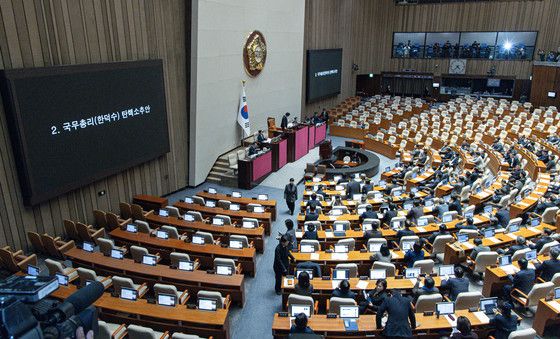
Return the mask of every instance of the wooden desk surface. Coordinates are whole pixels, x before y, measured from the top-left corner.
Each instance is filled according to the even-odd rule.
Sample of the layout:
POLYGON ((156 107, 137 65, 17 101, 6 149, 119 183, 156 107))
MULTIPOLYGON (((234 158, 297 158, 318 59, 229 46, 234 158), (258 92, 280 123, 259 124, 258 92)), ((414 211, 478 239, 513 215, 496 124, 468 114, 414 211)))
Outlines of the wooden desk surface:
POLYGON ((539 300, 536 313, 533 319, 533 327, 539 336, 544 336, 545 331, 548 326, 554 324, 560 323, 560 310, 558 306, 560 299, 556 299, 551 301, 546 301, 544 298, 539 300))
MULTIPOLYGON (((320 278, 315 278, 310 281, 315 292, 321 293, 325 292, 329 294, 337 287, 339 282, 334 280, 323 280, 320 278), (336 287, 332 286, 336 283, 336 287)), ((392 289, 410 290, 413 288, 416 281, 411 279, 397 279, 394 277, 386 277, 387 285, 387 289, 391 290, 392 289)), ((350 278, 349 281, 351 290, 357 291, 366 290, 371 290, 375 289, 377 280, 361 280, 358 278, 350 278), (358 287, 357 284, 361 282, 368 285, 363 287, 362 286, 358 287)), ((290 285, 286 285, 287 278, 284 277, 282 281, 282 288, 289 291, 293 291, 298 280, 293 278, 294 284, 290 285)), ((442 279, 438 276, 433 277, 436 287, 441 286, 442 279)), ((419 280, 423 282, 424 277, 419 280)))
POLYGON ((238 235, 243 235, 248 237, 250 241, 255 239, 255 248, 262 253, 264 246, 264 227, 250 228, 236 227, 232 225, 228 225, 218 226, 201 222, 193 222, 182 219, 170 217, 164 217, 154 214, 146 216, 146 221, 153 225, 159 226, 164 225, 169 225, 178 228, 179 232, 184 231, 191 231, 191 233, 198 231, 203 231, 215 234, 238 235))
POLYGON ((120 229, 116 229, 110 232, 111 237, 118 241, 130 244, 138 244, 141 246, 152 248, 158 251, 174 251, 188 253, 191 257, 195 257, 201 259, 201 266, 208 268, 212 268, 213 259, 217 257, 230 258, 239 261, 242 265, 243 271, 253 275, 256 271, 256 248, 233 249, 214 244, 199 245, 185 242, 177 239, 162 239, 142 233, 131 233, 120 229))
MULTIPOLYGON (((345 253, 327 253, 324 251, 318 251, 314 253, 291 252, 297 262, 309 261, 318 262, 346 263, 357 262, 371 262, 370 258, 373 253, 368 252, 352 251, 345 253)), ((392 261, 400 261, 404 260, 404 252, 399 250, 395 251, 391 250, 392 256, 392 261)), ((430 256, 425 250, 425 256, 430 256)))
MULTIPOLYGON (((120 274, 131 277, 137 283, 142 281, 167 283, 179 286, 184 286, 195 291, 202 289, 221 291, 229 290, 233 300, 242 304, 244 299, 244 276, 239 274, 235 274, 231 276, 225 276, 210 274, 202 270, 197 270, 190 272, 173 269, 168 266, 159 264, 155 266, 147 266, 127 258, 121 260, 108 257, 99 252, 90 253, 77 248, 73 248, 65 253, 66 257, 68 258, 76 265, 112 274, 120 274)), ((98 274, 104 274, 99 271, 98 274)))
POLYGON ((233 197, 228 194, 219 193, 213 194, 206 191, 199 191, 196 195, 201 197, 205 199, 218 200, 226 200, 236 204, 245 205, 253 203, 254 204, 259 204, 263 206, 272 208, 276 208, 277 204, 277 200, 259 200, 255 198, 245 197, 239 197, 241 198, 233 197))

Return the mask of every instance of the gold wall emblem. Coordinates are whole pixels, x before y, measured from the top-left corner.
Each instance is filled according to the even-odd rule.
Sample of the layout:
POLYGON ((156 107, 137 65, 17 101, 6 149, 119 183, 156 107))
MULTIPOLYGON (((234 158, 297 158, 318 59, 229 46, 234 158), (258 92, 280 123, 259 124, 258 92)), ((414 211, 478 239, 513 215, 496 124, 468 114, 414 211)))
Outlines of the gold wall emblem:
POLYGON ((260 74, 264 67, 266 62, 267 50, 266 42, 263 34, 259 31, 254 30, 248 37, 245 44, 243 51, 243 57, 245 69, 250 76, 254 77, 260 74))

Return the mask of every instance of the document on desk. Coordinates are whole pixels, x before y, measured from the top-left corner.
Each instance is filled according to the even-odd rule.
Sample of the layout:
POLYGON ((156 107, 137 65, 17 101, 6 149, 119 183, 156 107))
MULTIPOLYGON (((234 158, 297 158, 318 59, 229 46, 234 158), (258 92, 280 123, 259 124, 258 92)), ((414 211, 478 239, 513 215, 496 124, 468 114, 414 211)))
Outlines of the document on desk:
POLYGON ((482 311, 476 311, 478 312, 473 312, 475 316, 479 319, 480 322, 484 324, 488 324, 490 320, 488 316, 482 311))
POLYGON ((548 302, 549 305, 556 310, 556 312, 560 313, 560 303, 555 300, 553 300, 548 302))
POLYGON ((334 236, 334 232, 325 232, 325 237, 328 238, 333 238, 334 236))
POLYGON ((465 242, 460 245, 462 245, 467 249, 471 249, 475 247, 474 244, 473 244, 469 242, 465 242))
POLYGON ((284 286, 289 287, 293 287, 294 285, 294 279, 292 278, 284 278, 284 286))
POLYGON ((416 227, 417 231, 421 233, 425 233, 426 231, 425 227, 416 227))
POLYGON ((513 233, 506 233, 505 236, 506 236, 512 239, 512 240, 516 240, 517 239, 517 235, 516 235, 513 233))
POLYGON ((490 237, 486 238, 486 239, 494 243, 498 243, 501 241, 495 237, 490 237))
POLYGON ((296 238, 301 238, 303 236, 303 232, 297 231, 294 233, 296 234, 296 238))
POLYGON ((500 266, 500 270, 501 269, 507 274, 511 275, 517 273, 519 270, 520 269, 513 265, 507 265, 503 266, 500 266))
POLYGON ((332 253, 331 255, 331 259, 334 260, 347 260, 348 258, 348 254, 346 253, 332 253))
POLYGON ((329 220, 332 221, 336 221, 337 220, 337 216, 329 216, 329 220))
POLYGON ((454 320, 450 318, 450 316, 448 315, 446 315, 444 316, 446 320, 447 320, 451 327, 456 327, 457 325, 457 315, 454 315, 454 320))
POLYGON ((542 232, 540 230, 534 227, 527 227, 527 230, 531 230, 529 231, 539 234, 542 232))
POLYGON ((319 260, 319 254, 317 253, 311 253, 310 256, 310 260, 319 260))
POLYGON ((478 223, 482 223, 483 221, 483 220, 475 216, 473 217, 473 221, 476 225, 478 223))
POLYGON ((367 289, 368 285, 369 287, 369 282, 364 280, 360 280, 356 285, 356 288, 363 290, 367 289))

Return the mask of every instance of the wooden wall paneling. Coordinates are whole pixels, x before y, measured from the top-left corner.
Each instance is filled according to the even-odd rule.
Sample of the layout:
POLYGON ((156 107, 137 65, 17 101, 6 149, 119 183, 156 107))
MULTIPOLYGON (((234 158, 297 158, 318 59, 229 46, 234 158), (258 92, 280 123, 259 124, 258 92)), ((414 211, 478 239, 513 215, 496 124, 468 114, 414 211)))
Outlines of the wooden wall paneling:
POLYGON ((171 152, 166 155, 81 188, 31 208, 23 206, 20 188, 4 113, 0 112, 0 232, 0 245, 8 244, 16 248, 27 248, 26 231, 31 230, 59 235, 63 234, 62 220, 66 218, 93 223, 92 209, 118 211, 119 201, 130 201, 133 195, 140 193, 159 195, 184 187, 187 182, 187 90, 186 61, 189 56, 185 41, 186 30, 185 23, 189 4, 179 0, 6 0, 0 2, 0 66, 5 69, 79 63, 91 63, 160 58, 164 60, 164 68, 171 152), (107 193, 103 196, 97 196, 102 189, 107 193))

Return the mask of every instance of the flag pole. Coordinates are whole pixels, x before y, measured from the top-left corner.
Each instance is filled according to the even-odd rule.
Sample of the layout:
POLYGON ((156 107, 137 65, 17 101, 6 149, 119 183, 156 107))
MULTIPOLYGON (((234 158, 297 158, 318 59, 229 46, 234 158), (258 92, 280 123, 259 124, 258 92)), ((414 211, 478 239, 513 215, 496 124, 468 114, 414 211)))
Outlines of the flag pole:
MULTIPOLYGON (((240 146, 243 147, 244 131, 242 128, 240 143, 240 146)), ((245 87, 246 80, 241 80, 242 86, 242 91, 245 87)))

